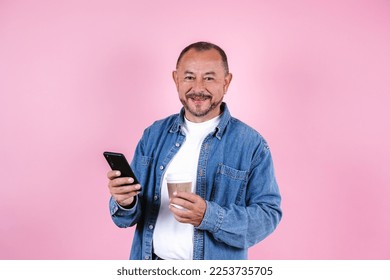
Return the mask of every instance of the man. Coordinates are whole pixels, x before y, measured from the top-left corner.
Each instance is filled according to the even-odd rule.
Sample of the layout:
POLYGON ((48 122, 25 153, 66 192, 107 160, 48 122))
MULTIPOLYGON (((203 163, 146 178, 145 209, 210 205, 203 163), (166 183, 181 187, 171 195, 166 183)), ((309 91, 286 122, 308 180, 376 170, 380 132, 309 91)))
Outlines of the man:
POLYGON ((179 56, 173 78, 183 107, 180 113, 156 122, 145 131, 137 147, 131 165, 141 185, 125 185, 133 182, 133 178, 118 178, 120 173, 116 171, 108 171, 109 189, 111 194, 110 209, 113 220, 118 227, 127 227, 137 225, 132 245, 130 259, 247 259, 247 251, 249 247, 259 242, 273 232, 281 219, 280 196, 274 173, 271 155, 267 144, 260 134, 237 119, 233 118, 223 100, 232 79, 225 52, 218 46, 205 42, 197 42, 185 48, 179 56), (192 176, 193 193, 176 192, 171 200, 168 196, 166 176, 173 173, 187 173, 192 176))

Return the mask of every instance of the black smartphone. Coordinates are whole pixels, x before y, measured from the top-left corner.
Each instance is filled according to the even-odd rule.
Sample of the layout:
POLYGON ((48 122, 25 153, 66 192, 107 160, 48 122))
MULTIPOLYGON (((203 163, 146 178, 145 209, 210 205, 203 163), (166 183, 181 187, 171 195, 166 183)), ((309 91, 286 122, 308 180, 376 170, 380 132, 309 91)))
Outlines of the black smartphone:
POLYGON ((133 184, 139 184, 139 182, 136 177, 129 164, 126 158, 123 154, 119 153, 111 152, 104 152, 103 154, 106 159, 112 170, 119 170, 121 173, 120 177, 131 177, 135 180, 133 184))

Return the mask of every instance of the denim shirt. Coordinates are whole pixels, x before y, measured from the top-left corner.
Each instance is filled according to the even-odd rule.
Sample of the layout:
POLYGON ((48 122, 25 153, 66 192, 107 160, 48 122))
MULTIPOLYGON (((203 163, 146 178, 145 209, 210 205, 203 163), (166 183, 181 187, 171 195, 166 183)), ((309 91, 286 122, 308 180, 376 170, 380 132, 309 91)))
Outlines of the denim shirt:
MULTIPOLYGON (((248 248, 262 240, 272 233, 280 221, 282 214, 280 207, 281 198, 276 180, 270 151, 266 142, 260 134, 239 120, 231 116, 225 102, 220 106, 223 112, 219 123, 214 132, 206 136, 202 144, 199 158, 197 174, 196 193, 206 201, 207 208, 203 219, 200 225, 194 228, 193 253, 193 258, 197 260, 206 259, 247 259, 248 248)), ((136 149, 131 165, 142 187, 141 193, 136 197, 136 205, 130 209, 121 208, 111 197, 110 202, 110 213, 115 224, 123 229, 137 224, 132 244, 130 259, 138 259, 151 260, 153 252, 153 233, 160 207, 161 187, 163 175, 167 166, 185 141, 185 136, 182 132, 181 128, 184 123, 184 108, 180 113, 158 121, 146 129, 136 149)))

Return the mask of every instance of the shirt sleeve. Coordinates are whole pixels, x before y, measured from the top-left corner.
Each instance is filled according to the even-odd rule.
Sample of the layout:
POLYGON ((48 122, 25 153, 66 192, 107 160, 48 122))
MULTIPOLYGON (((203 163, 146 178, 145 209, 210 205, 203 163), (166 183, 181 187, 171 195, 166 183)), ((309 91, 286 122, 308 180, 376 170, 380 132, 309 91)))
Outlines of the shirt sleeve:
POLYGON ((124 228, 132 226, 137 223, 138 220, 141 212, 139 206, 140 208, 140 202, 138 196, 134 197, 136 201, 134 206, 133 207, 128 209, 121 206, 111 197, 109 203, 110 213, 113 221, 118 227, 123 228, 124 228))

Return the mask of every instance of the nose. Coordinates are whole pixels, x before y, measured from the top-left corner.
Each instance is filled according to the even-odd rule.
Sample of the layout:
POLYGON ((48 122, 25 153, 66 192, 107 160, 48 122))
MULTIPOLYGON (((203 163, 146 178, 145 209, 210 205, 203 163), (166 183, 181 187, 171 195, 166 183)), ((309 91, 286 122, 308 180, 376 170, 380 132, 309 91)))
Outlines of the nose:
POLYGON ((195 79, 193 87, 194 92, 204 92, 205 87, 204 82, 204 80, 200 78, 196 79, 195 79))

